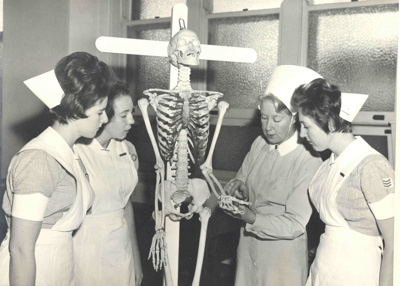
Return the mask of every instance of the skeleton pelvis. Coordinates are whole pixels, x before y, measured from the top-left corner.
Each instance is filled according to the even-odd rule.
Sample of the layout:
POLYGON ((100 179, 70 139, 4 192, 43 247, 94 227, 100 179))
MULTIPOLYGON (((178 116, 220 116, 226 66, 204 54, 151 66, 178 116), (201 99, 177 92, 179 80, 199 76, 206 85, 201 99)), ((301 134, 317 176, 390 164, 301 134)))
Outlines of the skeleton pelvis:
POLYGON ((172 206, 176 209, 184 202, 189 199, 191 199, 191 195, 189 191, 187 190, 178 190, 175 182, 166 180, 168 181, 165 181, 165 196, 169 201, 170 199, 172 206))
MULTIPOLYGON (((187 190, 181 191, 178 190, 174 181, 165 181, 164 186, 165 204, 166 214, 172 214, 177 215, 176 210, 183 204, 187 205, 188 213, 182 214, 181 218, 184 217, 189 218, 193 213, 197 213, 201 211, 205 202, 210 196, 210 192, 206 181, 196 178, 194 179, 189 179, 188 187, 187 190)), ((159 198, 161 201, 161 196, 159 193, 159 198)))

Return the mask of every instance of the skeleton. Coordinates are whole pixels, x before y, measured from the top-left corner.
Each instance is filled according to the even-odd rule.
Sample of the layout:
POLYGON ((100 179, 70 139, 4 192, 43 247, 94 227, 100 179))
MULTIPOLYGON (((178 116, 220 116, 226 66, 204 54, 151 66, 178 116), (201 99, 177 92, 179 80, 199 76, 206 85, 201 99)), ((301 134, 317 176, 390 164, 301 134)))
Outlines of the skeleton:
POLYGON ((208 142, 210 110, 216 106, 219 98, 223 96, 220 92, 192 90, 190 83, 190 66, 198 65, 201 50, 199 41, 195 33, 181 27, 180 31, 173 36, 168 46, 168 54, 171 64, 178 68, 179 73, 177 86, 171 90, 157 89, 149 89, 143 92, 149 99, 140 99, 138 103, 155 153, 156 160, 155 169, 156 173, 155 208, 154 215, 156 232, 153 239, 149 255, 153 262, 154 269, 159 270, 164 266, 167 285, 173 285, 169 265, 164 221, 166 216, 175 221, 183 218, 190 219, 194 213, 198 213, 201 221, 200 239, 195 273, 192 285, 199 285, 206 238, 206 231, 211 212, 209 208, 202 206, 210 196, 208 185, 219 200, 220 207, 239 214, 237 205, 247 203, 226 195, 220 183, 213 174, 211 161, 222 122, 223 117, 229 106, 226 102, 222 101, 218 104, 219 112, 215 131, 208 156, 200 168, 206 180, 196 178, 190 179, 188 156, 193 164, 197 159, 204 158, 208 142), (147 110, 149 103, 156 112, 158 145, 157 144, 151 126, 147 110), (169 163, 174 174, 172 180, 165 180, 165 162, 169 163), (180 213, 180 207, 184 202, 189 204, 187 213, 180 213), (214 185, 216 185, 221 195, 219 195, 214 185), (162 202, 160 211, 158 201, 162 202))

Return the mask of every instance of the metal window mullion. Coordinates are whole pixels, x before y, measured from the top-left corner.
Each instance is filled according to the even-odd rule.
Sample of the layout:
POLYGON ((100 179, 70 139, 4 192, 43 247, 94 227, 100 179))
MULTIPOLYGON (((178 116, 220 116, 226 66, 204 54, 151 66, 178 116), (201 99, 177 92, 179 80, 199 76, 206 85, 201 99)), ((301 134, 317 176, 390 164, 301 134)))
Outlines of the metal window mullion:
POLYGON ((124 21, 123 24, 124 26, 129 27, 137 27, 149 25, 153 24, 157 24, 170 23, 171 21, 171 17, 167 17, 165 18, 160 18, 148 19, 138 20, 124 21))
POLYGON ((398 4, 398 0, 378 0, 374 1, 361 1, 357 2, 339 3, 319 4, 315 5, 305 5, 306 7, 306 12, 315 11, 329 10, 336 9, 352 8, 359 7, 364 7, 381 5, 388 4, 398 4))
POLYGON ((254 10, 244 11, 232 12, 218 13, 206 14, 206 17, 208 20, 213 19, 218 19, 231 18, 236 17, 234 18, 247 17, 265 15, 270 15, 279 14, 280 10, 280 8, 274 8, 272 9, 268 9, 254 10))

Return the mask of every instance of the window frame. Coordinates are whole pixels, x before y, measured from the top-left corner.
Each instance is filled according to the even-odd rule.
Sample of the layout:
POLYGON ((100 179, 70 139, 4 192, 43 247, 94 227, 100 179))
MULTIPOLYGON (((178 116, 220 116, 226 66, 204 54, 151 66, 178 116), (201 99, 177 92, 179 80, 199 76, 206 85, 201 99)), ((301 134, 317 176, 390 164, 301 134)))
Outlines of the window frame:
MULTIPOLYGON (((278 65, 285 64, 295 64, 303 66, 307 65, 308 30, 309 12, 316 11, 349 8, 373 6, 398 3, 398 0, 377 0, 342 3, 344 2, 324 4, 310 4, 305 0, 284 0, 280 8, 220 13, 211 13, 206 9, 212 4, 212 0, 187 0, 188 12, 188 28, 196 32, 201 42, 207 44, 208 42, 208 22, 212 19, 221 19, 235 17, 243 17, 278 14, 279 22, 278 65), (293 27, 297 28, 293 33, 293 27)), ((392 166, 394 163, 395 146, 394 137, 390 135, 395 125, 395 112, 380 112, 376 111, 366 112, 361 111, 353 122, 355 130, 360 130, 360 134, 367 135, 371 135, 388 136, 388 152, 392 166), (371 129, 372 134, 367 134, 368 130, 364 126, 379 127, 380 129, 371 129), (383 115, 384 121, 374 119, 378 115, 383 115)), ((126 37, 128 28, 144 26, 151 24, 169 23, 172 17, 167 17, 139 20, 130 20, 130 12, 122 12, 131 10, 133 0, 122 0, 120 17, 121 23, 121 36, 126 37)), ((230 126, 248 126, 254 124, 254 119, 258 114, 258 109, 256 107, 251 109, 231 109, 226 114, 223 121, 223 125, 230 126)), ((202 82, 192 82, 192 88, 206 90, 206 80, 204 76, 202 82)), ((211 112, 210 124, 216 124, 218 116, 218 111, 215 107, 211 112)), ((119 62, 122 67, 126 67, 126 55, 119 55, 119 62)), ((199 68, 207 72, 207 61, 201 61, 199 68)), ((135 116, 139 119, 142 117, 139 109, 135 110, 135 116)), ((148 115, 154 119, 155 113, 151 108, 148 115)), ((123 78, 126 78, 126 74, 123 74, 123 78)))

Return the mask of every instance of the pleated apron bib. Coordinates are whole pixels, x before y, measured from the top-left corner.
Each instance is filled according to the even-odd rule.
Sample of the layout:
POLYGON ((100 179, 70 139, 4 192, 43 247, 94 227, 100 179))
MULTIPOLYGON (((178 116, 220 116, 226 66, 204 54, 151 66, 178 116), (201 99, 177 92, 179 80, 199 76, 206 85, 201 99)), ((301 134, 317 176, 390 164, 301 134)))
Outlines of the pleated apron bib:
POLYGON ((321 218, 326 224, 325 232, 321 236, 315 259, 311 267, 309 276, 306 286, 378 286, 382 251, 382 240, 380 236, 369 236, 350 229, 346 221, 337 208, 336 199, 338 191, 346 179, 346 175, 350 174, 367 155, 379 154, 360 138, 356 138, 363 141, 356 154, 350 154, 351 158, 346 158, 345 164, 338 166, 334 163, 323 164, 314 177, 310 185, 310 195, 315 206, 319 212, 321 218))
MULTIPOLYGON (((32 149, 45 151, 53 157, 75 178, 77 187, 76 198, 69 210, 63 213, 62 218, 50 229, 41 229, 35 247, 36 271, 36 286, 46 285, 47 286, 67 286, 74 285, 74 278, 73 271, 74 265, 72 235, 72 231, 78 228, 86 214, 87 210, 91 205, 93 201, 93 192, 77 158, 69 147, 53 128, 49 127, 37 137, 26 144, 19 152, 32 149)), ((8 228, 8 232, 0 247, 0 286, 9 285, 9 265, 10 261, 9 248, 10 233, 8 228)), ((11 194, 12 190, 7 187, 7 191, 11 194)), ((8 181, 6 186, 12 186, 8 181)), ((7 180, 11 180, 13 178, 7 178, 7 180)))

